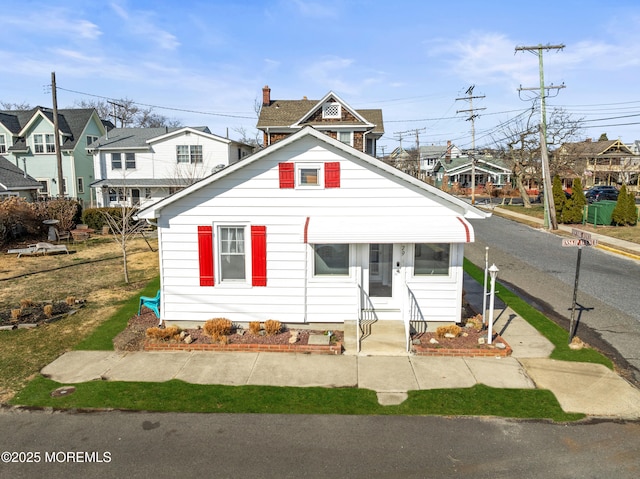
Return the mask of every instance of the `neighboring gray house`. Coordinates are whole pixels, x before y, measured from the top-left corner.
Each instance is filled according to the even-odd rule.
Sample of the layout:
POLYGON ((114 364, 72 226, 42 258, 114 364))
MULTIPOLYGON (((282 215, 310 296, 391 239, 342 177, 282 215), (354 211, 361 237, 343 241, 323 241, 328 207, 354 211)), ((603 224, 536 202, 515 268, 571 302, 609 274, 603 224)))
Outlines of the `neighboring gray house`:
POLYGON ((434 168, 439 159, 452 159, 461 157, 463 154, 459 148, 451 143, 451 141, 447 141, 447 145, 436 145, 420 146, 420 163, 421 173, 427 176, 434 176, 434 168))
POLYGON ((40 182, 28 175, 22 170, 13 164, 3 156, 0 156, 0 201, 3 197, 12 196, 17 196, 27 198, 27 200, 32 201, 36 199, 38 194, 38 190, 41 186, 40 182))

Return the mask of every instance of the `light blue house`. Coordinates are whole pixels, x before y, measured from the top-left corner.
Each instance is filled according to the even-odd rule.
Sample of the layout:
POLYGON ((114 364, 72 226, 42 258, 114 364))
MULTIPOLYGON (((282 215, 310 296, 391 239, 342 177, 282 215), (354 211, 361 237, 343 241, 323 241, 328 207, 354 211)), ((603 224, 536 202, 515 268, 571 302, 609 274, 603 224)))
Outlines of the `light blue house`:
POLYGON ((94 109, 58 109, 58 132, 54 131, 53 113, 50 108, 37 107, 30 110, 8 111, 0 111, 0 154, 27 174, 40 182, 39 197, 53 197, 62 196, 79 200, 83 205, 88 206, 92 203, 90 183, 94 181, 93 157, 87 152, 87 145, 106 133, 105 127, 94 109), (58 168, 55 147, 55 138, 56 132, 61 146, 63 183, 61 196, 58 182, 58 168))

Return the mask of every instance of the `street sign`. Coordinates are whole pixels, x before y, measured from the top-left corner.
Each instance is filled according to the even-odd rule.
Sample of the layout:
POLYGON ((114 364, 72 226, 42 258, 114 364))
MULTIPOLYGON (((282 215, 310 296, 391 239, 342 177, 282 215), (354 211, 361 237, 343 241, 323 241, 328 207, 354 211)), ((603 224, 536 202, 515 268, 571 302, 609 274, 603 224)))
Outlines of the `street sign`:
POLYGON ((596 246, 598 243, 597 239, 572 239, 566 238, 568 239, 562 239, 562 247, 571 247, 592 246, 596 246))
POLYGON ((581 239, 587 240, 591 240, 591 234, 587 232, 573 228, 572 229, 572 236, 574 236, 581 239))

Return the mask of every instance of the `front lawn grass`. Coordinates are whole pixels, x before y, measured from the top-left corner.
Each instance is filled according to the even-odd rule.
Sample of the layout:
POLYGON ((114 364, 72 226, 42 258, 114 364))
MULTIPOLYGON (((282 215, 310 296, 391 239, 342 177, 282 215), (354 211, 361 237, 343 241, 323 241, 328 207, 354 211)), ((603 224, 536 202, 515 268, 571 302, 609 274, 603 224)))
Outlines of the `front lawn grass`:
POLYGON ((310 414, 367 415, 436 415, 459 416, 493 416, 532 419, 548 419, 559 422, 573 421, 585 418, 584 414, 564 413, 555 397, 549 390, 496 389, 481 385, 463 389, 445 389, 410 391, 407 400, 396 406, 383 406, 379 404, 375 392, 367 389, 343 388, 199 385, 176 380, 159 383, 97 381, 75 384, 76 391, 63 397, 51 397, 51 392, 63 384, 38 376, 12 400, 11 404, 62 409, 111 409, 201 413, 310 414))
MULTIPOLYGON (((580 350, 573 350, 568 347, 568 332, 552 321, 539 311, 500 283, 496 281, 496 295, 506 304, 556 346, 550 357, 551 359, 601 364, 613 370, 613 362, 597 351, 589 348, 584 348, 580 350)), ((485 272, 465 258, 464 263, 464 268, 466 272, 482 285, 485 272)))
POLYGON ((159 277, 155 276, 140 293, 118 303, 120 306, 116 313, 102 323, 87 337, 75 346, 73 350, 114 350, 113 338, 126 328, 128 322, 138 311, 140 295, 151 296, 155 296, 160 284, 159 277))

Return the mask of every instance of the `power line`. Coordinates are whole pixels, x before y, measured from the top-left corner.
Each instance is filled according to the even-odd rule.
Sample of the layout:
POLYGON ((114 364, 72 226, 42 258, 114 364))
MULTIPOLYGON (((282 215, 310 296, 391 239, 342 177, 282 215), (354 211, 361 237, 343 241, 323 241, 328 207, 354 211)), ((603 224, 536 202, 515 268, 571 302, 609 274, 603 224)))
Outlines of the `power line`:
MULTIPOLYGON (((162 106, 131 101, 131 104, 165 110, 206 115, 215 116, 255 120, 256 116, 245 116, 211 112, 206 112, 202 111, 162 106)), ((72 93, 99 98, 109 101, 118 100, 114 98, 68 89, 63 88, 58 86, 57 89, 72 93)))

